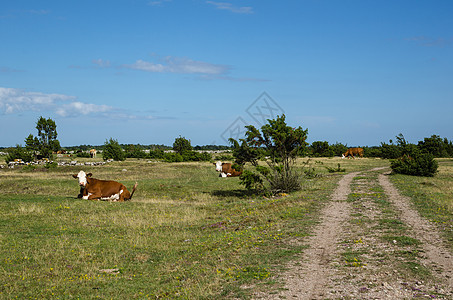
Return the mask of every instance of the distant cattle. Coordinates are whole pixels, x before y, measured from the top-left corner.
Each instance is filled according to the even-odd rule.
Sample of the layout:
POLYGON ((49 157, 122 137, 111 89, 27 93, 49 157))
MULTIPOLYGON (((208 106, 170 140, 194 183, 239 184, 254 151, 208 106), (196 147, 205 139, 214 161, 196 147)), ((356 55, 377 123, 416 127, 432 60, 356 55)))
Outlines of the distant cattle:
POLYGON ((363 159, 363 152, 364 152, 363 148, 349 148, 342 156, 343 159, 347 157, 349 158, 350 156, 354 159, 356 155, 359 155, 361 159, 362 157, 363 159))
POLYGON ((132 193, 130 193, 124 185, 116 181, 100 180, 93 178, 91 173, 86 174, 83 170, 78 173, 71 176, 77 179, 81 188, 80 193, 78 197, 85 199, 94 200, 102 200, 123 201, 131 199, 136 189, 138 184, 136 183, 133 188, 132 193))
POLYGON ((220 160, 213 164, 216 166, 216 171, 221 173, 220 174, 219 177, 236 177, 241 175, 243 171, 239 171, 233 168, 231 163, 222 163, 220 160))
POLYGON ((90 157, 92 158, 96 158, 96 151, 97 153, 96 149, 92 149, 88 152, 90 153, 90 157))

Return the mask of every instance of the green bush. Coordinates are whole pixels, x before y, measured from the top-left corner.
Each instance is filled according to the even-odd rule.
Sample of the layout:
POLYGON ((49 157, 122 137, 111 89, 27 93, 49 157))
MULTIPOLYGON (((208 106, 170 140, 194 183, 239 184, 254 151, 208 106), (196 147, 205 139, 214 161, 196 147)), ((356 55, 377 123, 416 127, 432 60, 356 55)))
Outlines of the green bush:
POLYGON ((338 142, 336 142, 336 143, 329 146, 329 150, 331 151, 333 156, 342 156, 342 154, 346 152, 348 148, 347 146, 338 142))
POLYGON ((199 161, 210 161, 212 158, 211 154, 204 152, 188 151, 184 151, 186 152, 180 153, 174 152, 164 153, 162 157, 159 159, 162 159, 167 162, 178 162, 199 161))
POLYGON ((381 157, 385 159, 396 159, 402 156, 402 154, 401 147, 397 145, 391 144, 381 143, 381 148, 380 146, 381 152, 381 157))
POLYGON ((413 145, 407 145, 403 150, 404 154, 399 158, 391 161, 391 167, 394 173, 417 176, 421 176, 430 177, 434 176, 437 172, 438 164, 434 157, 431 153, 421 152, 417 146, 413 145))
POLYGON ((90 158, 90 154, 89 152, 79 151, 81 152, 77 152, 76 155, 77 157, 82 158, 90 158))
POLYGON ((157 150, 150 150, 150 152, 148 156, 151 159, 163 159, 165 155, 165 154, 164 150, 160 149, 155 149, 157 150))
POLYGON ((163 159, 167 162, 183 162, 184 160, 183 156, 180 154, 175 152, 171 152, 169 153, 165 153, 163 159))
POLYGON ((112 139, 111 137, 109 140, 104 143, 103 158, 105 160, 112 159, 116 161, 124 161, 126 158, 126 156, 122 149, 117 140, 112 139))
POLYGON ((29 151, 17 144, 15 148, 11 148, 7 150, 8 155, 5 158, 5 162, 7 163, 16 159, 20 159, 25 162, 29 162, 33 161, 33 154, 29 151))
POLYGON ((49 162, 45 164, 44 167, 44 168, 49 169, 56 169, 58 166, 59 165, 55 162, 49 162))
POLYGON ((334 154, 333 150, 330 147, 328 142, 326 141, 314 141, 309 148, 312 152, 312 156, 317 157, 332 157, 334 154))
POLYGON ((428 138, 424 138, 424 141, 419 141, 418 144, 419 148, 423 151, 430 153, 435 157, 451 157, 453 154, 453 145, 451 141, 450 140, 449 142, 447 138, 442 139, 440 136, 436 135, 432 135, 432 136, 428 138))
POLYGON ((340 164, 339 162, 337 168, 329 167, 330 166, 325 166, 326 170, 327 169, 329 173, 344 172, 347 170, 345 168, 341 168, 340 164))
POLYGON ((146 158, 150 156, 141 148, 141 147, 133 145, 129 145, 125 154, 127 158, 138 158, 136 159, 142 158, 146 158))

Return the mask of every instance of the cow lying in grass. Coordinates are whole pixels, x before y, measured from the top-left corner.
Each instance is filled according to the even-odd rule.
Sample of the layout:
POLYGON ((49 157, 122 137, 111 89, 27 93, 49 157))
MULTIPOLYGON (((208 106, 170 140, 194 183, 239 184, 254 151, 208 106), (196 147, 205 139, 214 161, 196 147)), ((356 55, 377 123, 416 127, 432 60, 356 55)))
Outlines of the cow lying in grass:
POLYGON ((131 199, 136 189, 138 184, 136 183, 133 188, 132 193, 130 193, 124 185, 116 181, 100 180, 92 178, 92 173, 87 174, 83 171, 81 171, 77 174, 73 175, 74 178, 78 179, 81 190, 79 196, 84 199, 95 200, 102 200, 123 201, 131 199))
POLYGON ((242 171, 237 171, 237 170, 233 168, 231 163, 222 163, 220 160, 213 164, 216 166, 216 171, 220 172, 219 178, 220 177, 236 177, 241 175, 242 173, 242 171))
POLYGON ((359 155, 361 159, 362 157, 363 159, 363 152, 364 152, 363 148, 349 148, 342 156, 343 159, 347 157, 352 156, 353 160, 355 157, 355 155, 359 155))

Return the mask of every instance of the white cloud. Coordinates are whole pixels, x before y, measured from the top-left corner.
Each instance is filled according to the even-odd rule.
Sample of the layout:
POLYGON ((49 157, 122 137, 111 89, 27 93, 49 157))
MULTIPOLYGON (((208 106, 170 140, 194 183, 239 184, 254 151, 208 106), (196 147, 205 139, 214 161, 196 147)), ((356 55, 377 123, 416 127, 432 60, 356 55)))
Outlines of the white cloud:
POLYGON ((245 14, 249 14, 253 13, 253 8, 251 7, 246 6, 238 7, 234 6, 230 3, 226 2, 206 1, 206 3, 213 5, 218 9, 222 10, 226 10, 230 11, 234 13, 245 14))
POLYGON ((167 56, 160 63, 150 62, 142 60, 137 60, 134 64, 130 65, 126 65, 123 67, 150 72, 169 73, 194 74, 202 74, 217 75, 224 74, 228 72, 230 68, 228 66, 208 63, 199 61, 195 61, 187 58, 182 58, 167 56))
POLYGON ((90 104, 76 101, 76 97, 59 94, 48 94, 37 92, 29 92, 18 89, 0 87, 0 114, 2 110, 4 114, 12 114, 30 111, 50 111, 62 116, 73 116, 95 114, 108 112, 114 108, 104 105, 90 104))
POLYGON ((75 101, 77 102, 73 102, 59 106, 55 111, 57 114, 63 117, 71 116, 95 114, 108 112, 112 110, 112 107, 105 105, 101 105, 89 104, 81 102, 75 101))
POLYGON ((110 61, 107 60, 97 59, 96 60, 92 60, 92 62, 102 68, 107 68, 111 66, 111 65, 110 61))
POLYGON ((411 42, 417 43, 419 45, 429 47, 446 47, 452 44, 453 40, 453 38, 436 38, 425 36, 416 36, 414 37, 407 38, 404 40, 411 42))
POLYGON ((173 0, 160 0, 156 1, 152 1, 148 2, 148 5, 153 6, 160 6, 165 3, 167 2, 171 2, 173 0))

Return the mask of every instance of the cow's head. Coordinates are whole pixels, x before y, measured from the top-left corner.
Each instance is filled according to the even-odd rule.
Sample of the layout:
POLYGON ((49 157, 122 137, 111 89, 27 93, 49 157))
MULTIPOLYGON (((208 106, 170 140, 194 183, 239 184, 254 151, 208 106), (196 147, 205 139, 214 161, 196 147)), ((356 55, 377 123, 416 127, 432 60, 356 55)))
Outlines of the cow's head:
POLYGON ((87 183, 87 177, 91 177, 92 175, 92 173, 90 173, 86 174, 84 171, 80 171, 78 174, 74 174, 73 177, 79 180, 79 185, 85 187, 87 183))
POLYGON ((220 161, 216 161, 218 162, 214 163, 216 167, 216 171, 221 172, 222 170, 222 162, 220 161))
POLYGON ((342 154, 342 159, 344 159, 345 158, 345 154, 342 154))

